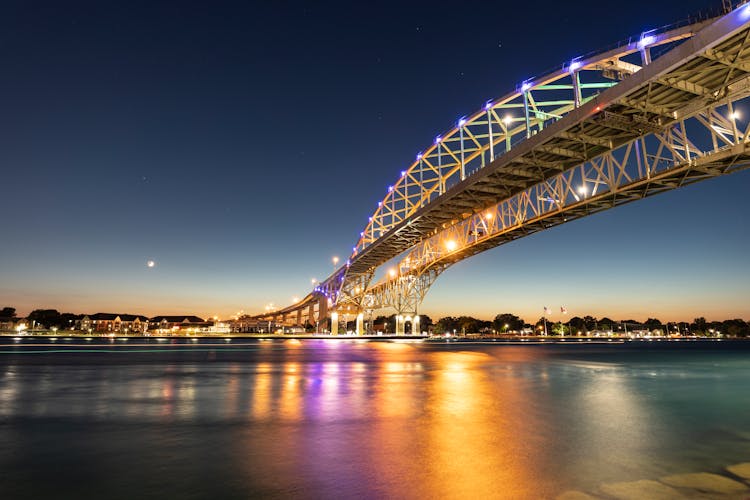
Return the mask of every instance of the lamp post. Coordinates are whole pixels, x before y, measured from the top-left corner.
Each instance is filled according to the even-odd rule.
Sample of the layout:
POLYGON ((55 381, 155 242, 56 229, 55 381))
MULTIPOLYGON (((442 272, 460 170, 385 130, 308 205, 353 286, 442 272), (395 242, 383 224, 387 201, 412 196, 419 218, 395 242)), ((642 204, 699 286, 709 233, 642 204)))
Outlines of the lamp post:
POLYGON ((333 270, 334 274, 336 270, 336 267, 339 261, 339 257, 337 256, 333 256, 332 258, 333 270))
POLYGON ((274 304, 272 303, 268 303, 270 304, 266 305, 265 309, 269 315, 268 326, 268 333, 270 334, 272 331, 272 327, 271 325, 272 321, 270 318, 270 313, 274 308, 274 304))

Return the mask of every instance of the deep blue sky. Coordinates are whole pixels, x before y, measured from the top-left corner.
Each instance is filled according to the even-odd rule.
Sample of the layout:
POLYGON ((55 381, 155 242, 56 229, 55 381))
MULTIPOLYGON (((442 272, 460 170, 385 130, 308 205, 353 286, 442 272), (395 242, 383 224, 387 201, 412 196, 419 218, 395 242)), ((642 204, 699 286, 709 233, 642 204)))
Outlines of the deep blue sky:
MULTIPOLYGON (((87 313, 99 311, 227 316, 241 310, 259 313, 269 301, 281 306, 309 291, 311 277, 324 278, 331 270, 331 255, 346 257, 386 188, 431 139, 490 98, 504 94, 522 80, 577 56, 720 3, 694 0, 607 4, 600 2, 394 2, 390 3, 206 2, 5 2, 0 10, 0 152, 3 228, 0 250, 0 306, 16 306, 22 314, 40 306, 87 313)), ((556 228, 482 254, 447 271, 430 291, 422 311, 434 317, 463 313, 487 318, 509 310, 535 321, 544 305, 578 314, 671 319, 750 317, 750 272, 745 259, 750 243, 749 171, 729 177, 712 180, 556 228)))

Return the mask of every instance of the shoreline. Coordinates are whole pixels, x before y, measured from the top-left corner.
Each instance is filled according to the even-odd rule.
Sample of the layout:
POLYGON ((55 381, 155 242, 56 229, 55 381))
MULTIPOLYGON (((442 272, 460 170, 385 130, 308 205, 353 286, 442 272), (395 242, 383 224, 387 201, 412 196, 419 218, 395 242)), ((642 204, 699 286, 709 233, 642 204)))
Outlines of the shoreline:
POLYGON ((0 339, 29 340, 70 340, 75 339, 120 340, 193 341, 191 342, 213 340, 229 342, 233 340, 264 340, 268 341, 289 340, 363 341, 408 341, 447 344, 474 343, 522 344, 529 345, 595 343, 599 344, 650 343, 703 343, 726 342, 750 342, 750 337, 646 337, 614 336, 610 337, 582 336, 483 336, 449 337, 422 335, 341 335, 319 334, 230 334, 208 335, 128 335, 103 334, 98 335, 73 332, 28 334, 20 335, 14 332, 0 332, 0 339))

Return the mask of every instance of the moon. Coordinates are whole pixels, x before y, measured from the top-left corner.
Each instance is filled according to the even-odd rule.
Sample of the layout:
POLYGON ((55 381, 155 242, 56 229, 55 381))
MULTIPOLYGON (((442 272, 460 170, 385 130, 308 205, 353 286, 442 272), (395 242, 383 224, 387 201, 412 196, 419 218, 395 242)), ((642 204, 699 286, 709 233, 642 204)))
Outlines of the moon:
POLYGON ((156 264, 154 260, 148 260, 146 264, 148 268, 154 268, 156 264))

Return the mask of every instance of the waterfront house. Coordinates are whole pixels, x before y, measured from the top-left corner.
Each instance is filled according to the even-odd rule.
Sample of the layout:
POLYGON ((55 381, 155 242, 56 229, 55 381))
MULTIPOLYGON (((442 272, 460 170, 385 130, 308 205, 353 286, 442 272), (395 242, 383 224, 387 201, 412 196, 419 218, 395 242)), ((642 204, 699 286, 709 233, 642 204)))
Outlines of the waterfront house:
POLYGON ((109 313, 97 313, 90 315, 84 315, 79 322, 79 329, 83 331, 89 331, 101 333, 144 334, 148 330, 149 322, 147 317, 140 315, 109 313))

